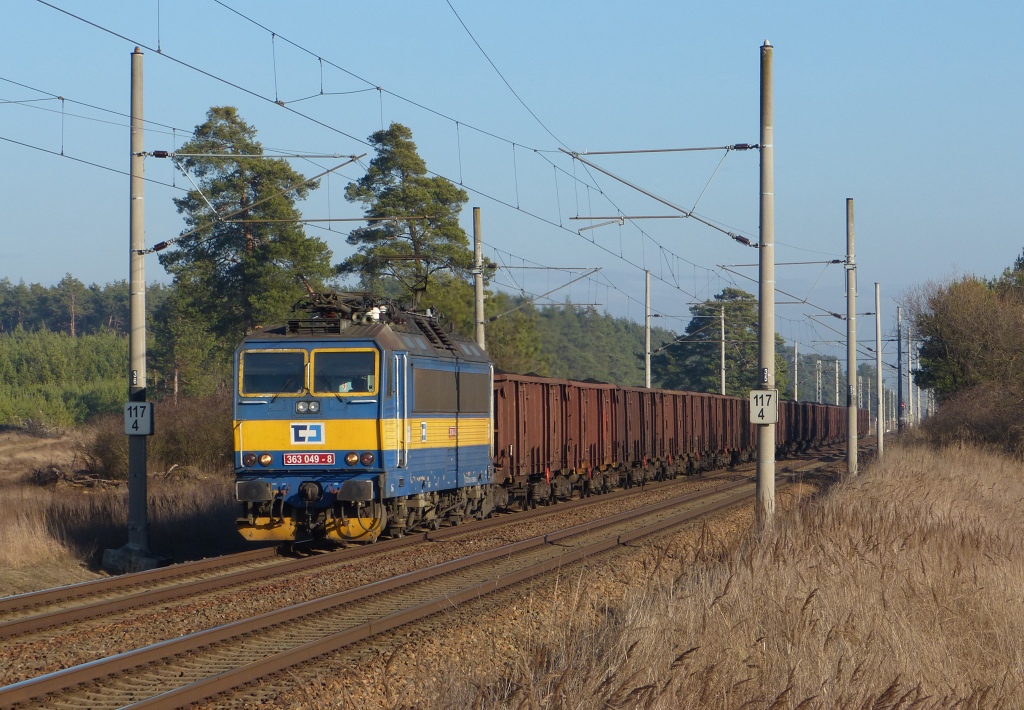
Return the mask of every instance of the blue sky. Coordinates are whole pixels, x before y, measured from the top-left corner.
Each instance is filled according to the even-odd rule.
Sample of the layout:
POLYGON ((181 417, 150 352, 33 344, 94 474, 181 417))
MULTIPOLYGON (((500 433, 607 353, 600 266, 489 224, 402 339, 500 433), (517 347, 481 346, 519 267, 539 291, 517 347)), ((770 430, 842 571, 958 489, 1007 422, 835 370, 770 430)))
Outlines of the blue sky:
MULTIPOLYGON (((481 207, 486 255, 508 266, 601 267, 601 275, 551 295, 642 319, 643 266, 652 270, 654 311, 669 315, 661 324, 682 330, 689 304, 734 285, 756 293, 754 268, 718 266, 755 263, 758 253, 691 219, 640 220, 581 232, 576 216, 672 214, 670 209, 565 156, 558 147, 579 151, 698 147, 758 142, 759 47, 766 38, 774 45, 776 233, 778 262, 821 261, 844 256, 846 198, 855 199, 860 311, 874 310, 873 283, 882 283, 885 328, 894 322, 894 299, 920 283, 961 274, 996 275, 1024 250, 1020 219, 1024 69, 1020 44, 1024 5, 1010 2, 709 3, 588 1, 493 3, 437 0, 387 3, 148 0, 94 2, 51 0, 99 28, 34 0, 7 0, 0 36, 0 101, 0 125, 0 184, 5 216, 0 242, 0 277, 52 285, 69 272, 89 284, 128 277, 128 178, 69 158, 127 171, 129 138, 124 116, 129 110, 130 53, 137 43, 145 53, 145 113, 147 150, 176 148, 212 105, 236 105, 268 150, 345 155, 366 152, 365 137, 393 120, 408 124, 430 169, 462 184, 471 193, 463 224, 471 232, 471 206, 481 207), (513 94, 463 27, 453 8, 517 94, 513 94)), ((756 242, 758 231, 758 153, 712 151, 588 158, 611 172, 756 242)), ((170 201, 187 182, 167 161, 149 160, 146 193, 147 244, 174 237, 183 226, 170 201)), ((779 266, 778 286, 830 311, 846 310, 841 266, 779 266)), ((780 305, 777 330, 807 353, 843 354, 830 331, 806 317, 817 308, 780 305)), ((344 184, 363 172, 354 166, 338 172, 300 207, 307 218, 358 217, 361 211, 343 200, 344 184)), ((516 268, 501 274, 500 284, 536 294, 553 289, 579 274, 516 268)), ((344 236, 354 223, 338 222, 330 230, 310 227, 342 259, 350 252, 344 236)), ((295 160, 296 169, 310 176, 342 161, 295 160)), ((147 280, 167 280, 155 257, 148 258, 147 280)), ((861 317, 860 338, 873 338, 873 319, 861 317)))

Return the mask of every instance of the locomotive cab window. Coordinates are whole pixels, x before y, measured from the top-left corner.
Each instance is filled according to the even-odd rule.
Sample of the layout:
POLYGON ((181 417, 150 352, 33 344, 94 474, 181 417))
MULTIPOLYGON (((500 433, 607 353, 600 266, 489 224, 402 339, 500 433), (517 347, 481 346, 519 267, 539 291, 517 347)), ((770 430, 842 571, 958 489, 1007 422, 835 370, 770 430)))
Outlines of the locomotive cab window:
POLYGON ((262 395, 301 394, 305 388, 305 352, 300 350, 287 351, 275 350, 251 350, 241 352, 239 365, 240 371, 239 381, 240 395, 262 395))
POLYGON ((378 391, 378 356, 376 351, 371 349, 359 350, 315 350, 312 356, 313 368, 313 394, 321 395, 332 394, 336 395, 355 394, 360 395, 373 394, 378 391))

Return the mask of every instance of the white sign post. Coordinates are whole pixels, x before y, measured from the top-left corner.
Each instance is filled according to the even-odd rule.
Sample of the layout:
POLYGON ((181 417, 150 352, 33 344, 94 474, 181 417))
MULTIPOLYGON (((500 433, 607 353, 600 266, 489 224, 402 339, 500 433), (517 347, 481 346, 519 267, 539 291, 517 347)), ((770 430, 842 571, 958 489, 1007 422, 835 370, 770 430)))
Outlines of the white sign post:
POLYGON ((778 389, 769 389, 767 390, 752 390, 750 393, 750 422, 754 424, 776 424, 778 421, 778 389))

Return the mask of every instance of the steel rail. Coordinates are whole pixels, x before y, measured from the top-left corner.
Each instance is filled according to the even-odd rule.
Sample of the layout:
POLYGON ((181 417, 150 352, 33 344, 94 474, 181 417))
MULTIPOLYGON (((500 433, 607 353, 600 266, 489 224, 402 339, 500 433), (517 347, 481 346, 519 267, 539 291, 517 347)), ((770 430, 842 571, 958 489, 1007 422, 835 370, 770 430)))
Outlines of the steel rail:
MULTIPOLYGON (((505 515, 383 541, 376 544, 343 549, 315 556, 231 572, 221 575, 138 592, 0 622, 0 640, 119 612, 241 585, 264 578, 270 569, 275 575, 293 574, 428 541, 439 541, 452 537, 608 501, 640 495, 643 491, 639 488, 618 490, 611 493, 505 515)), ((275 559, 279 554, 276 548, 264 549, 132 574, 7 598, 12 602, 22 600, 20 604, 11 604, 9 609, 40 606, 48 602, 65 602, 88 594, 92 596, 175 577, 198 573, 207 570, 275 559)), ((650 485, 654 491, 674 484, 671 480, 650 485)))
MULTIPOLYGON (((325 654, 475 599, 615 548, 741 501, 752 494, 745 492, 616 537, 592 544, 522 569, 517 572, 488 580, 408 609, 345 630, 261 660, 161 694, 125 707, 135 709, 167 710, 198 702, 238 687, 270 674, 281 671, 325 654)), ((544 536, 546 542, 553 542, 548 536, 544 536)), ((565 536, 570 536, 568 529, 565 536)))
MULTIPOLYGON (((161 603, 184 597, 202 594, 263 579, 270 573, 277 575, 295 573, 341 562, 367 553, 356 547, 332 553, 264 566, 240 570, 222 575, 134 593, 108 600, 102 600, 66 609, 62 609, 0 623, 0 640, 14 636, 112 614, 135 607, 142 607, 161 603)), ((393 541, 392 547, 412 544, 421 541, 415 537, 393 541)))
MULTIPOLYGON (((138 608, 245 584, 262 578, 268 570, 267 565, 252 569, 245 569, 206 579, 195 580, 56 610, 0 622, 0 640, 57 626, 63 626, 133 608, 138 608)), ((14 596, 0 599, 0 614, 24 608, 31 608, 68 601, 218 569, 272 560, 280 556, 280 548, 263 548, 241 553, 174 565, 167 567, 14 596)), ((511 514, 499 514, 487 519, 383 541, 371 546, 361 546, 271 565, 275 574, 293 574, 427 541, 437 541, 515 522, 550 515, 588 505, 640 495, 644 489, 642 485, 639 489, 621 489, 593 498, 584 498, 514 513, 514 520, 510 520, 511 514)), ((679 484, 677 480, 650 483, 653 491, 679 484)), ((750 463, 738 466, 739 472, 750 467, 750 463)), ((738 471, 734 470, 725 475, 735 475, 738 471)))
MULTIPOLYGON (((20 703, 154 662, 304 617, 310 617, 331 608, 342 607, 352 602, 534 548, 634 518, 645 516, 698 499, 727 493, 738 487, 752 485, 748 478, 703 491, 695 492, 596 521, 484 551, 475 554, 282 609, 206 630, 20 682, 0 689, 0 706, 20 703)), ((750 495, 748 490, 646 527, 585 548, 593 554, 736 502, 750 495)), ((415 610, 407 610, 362 625, 362 630, 350 629, 309 644, 304 647, 322 648, 315 656, 329 650, 348 634, 377 633, 417 617, 415 610)), ((453 595, 449 593, 433 602, 443 608, 452 604, 454 600, 479 596, 485 589, 498 588, 520 581, 516 575, 534 576, 545 571, 539 569, 531 574, 521 572, 477 585, 453 595)), ((222 682, 216 679, 230 676, 234 685, 242 683, 236 679, 243 669, 235 669, 144 701, 137 707, 148 707, 159 698, 178 704, 192 702, 170 693, 186 692, 186 687, 205 688, 203 698, 220 691, 200 684, 222 682)), ((559 554, 550 564, 557 566, 574 561, 581 552, 559 554)), ((436 609, 428 604, 417 607, 421 613, 434 613, 423 609, 436 609)), ((300 651, 293 649, 284 653, 286 658, 300 651)))
POLYGON ((220 567, 249 563, 279 556, 278 548, 262 548, 234 554, 172 565, 156 569, 97 579, 60 587, 14 595, 0 598, 0 613, 56 602, 66 601, 78 597, 100 594, 152 581, 161 581, 165 579, 206 571, 220 567))
MULTIPOLYGON (((182 707, 230 690, 275 672, 280 671, 365 639, 457 606, 587 558, 601 554, 645 536, 657 533, 692 519, 732 505, 751 496, 753 492, 742 492, 721 500, 624 534, 582 547, 506 575, 487 580, 458 591, 334 634, 261 660, 161 694, 125 707, 164 710, 182 707)), ((592 527, 590 523, 543 537, 545 543, 589 531, 592 527)), ((743 481, 729 486, 742 485, 751 481, 743 481)))

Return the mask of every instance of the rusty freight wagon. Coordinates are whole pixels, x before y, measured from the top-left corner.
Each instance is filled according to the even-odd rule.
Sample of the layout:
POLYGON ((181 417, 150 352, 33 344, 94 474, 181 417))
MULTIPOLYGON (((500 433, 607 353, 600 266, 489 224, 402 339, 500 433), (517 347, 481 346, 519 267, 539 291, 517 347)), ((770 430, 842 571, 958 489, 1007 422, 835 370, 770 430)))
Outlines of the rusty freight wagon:
MULTIPOLYGON (((582 495, 683 474, 688 474, 752 460, 756 452, 756 428, 749 421, 749 405, 745 398, 702 393, 628 387, 513 374, 494 375, 494 482, 510 488, 510 498, 534 503, 569 498, 576 492, 582 495)), ((845 408, 804 402, 782 402, 776 432, 777 454, 781 457, 825 444, 838 443, 846 436, 847 413, 845 408)), ((867 410, 858 410, 858 431, 867 430, 867 410)))

